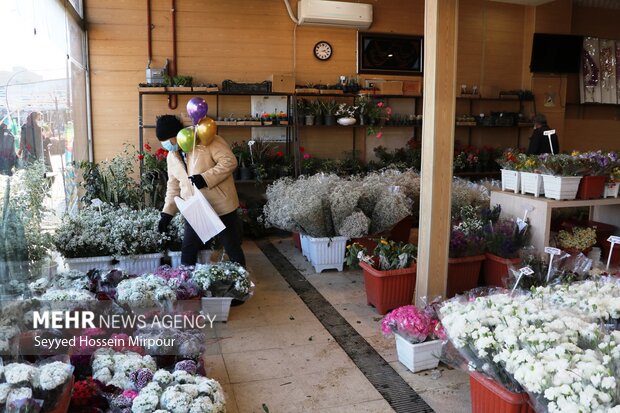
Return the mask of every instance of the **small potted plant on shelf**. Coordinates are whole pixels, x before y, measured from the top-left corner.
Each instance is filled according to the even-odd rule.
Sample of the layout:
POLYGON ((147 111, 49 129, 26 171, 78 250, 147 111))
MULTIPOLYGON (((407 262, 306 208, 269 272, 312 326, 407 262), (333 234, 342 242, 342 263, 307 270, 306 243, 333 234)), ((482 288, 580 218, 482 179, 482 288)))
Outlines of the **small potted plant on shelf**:
POLYGON ((357 110, 357 106, 352 106, 345 103, 340 103, 338 108, 334 115, 338 117, 337 123, 344 126, 349 126, 354 125, 357 121, 355 115, 357 110))
POLYGON ((573 152, 572 155, 584 161, 587 171, 582 178, 579 184, 579 189, 577 193, 577 198, 582 199, 598 199, 602 197, 605 189, 605 184, 614 167, 617 163, 618 157, 615 152, 604 152, 600 150, 583 153, 573 152))
POLYGON ((335 99, 331 99, 329 100, 321 101, 323 106, 323 111, 325 118, 325 126, 333 126, 336 122, 336 118, 335 116, 338 109, 338 105, 335 99))
POLYGON ((354 242, 348 250, 347 254, 357 258, 364 274, 364 280, 368 304, 374 306, 379 314, 384 314, 391 309, 411 303, 415 288, 417 247, 412 244, 392 241, 381 238, 370 256, 364 247, 354 242))
POLYGON ((518 193, 520 189, 520 173, 516 166, 519 164, 519 158, 525 157, 525 155, 520 153, 519 149, 506 149, 500 158, 496 159, 496 163, 499 164, 501 173, 502 191, 513 191, 514 193, 518 193))
POLYGON ((324 125, 324 110, 323 105, 321 101, 317 99, 310 102, 310 111, 314 116, 314 125, 315 125, 319 126, 324 125))
POLYGON ((559 248, 573 255, 580 253, 587 254, 597 242, 596 229, 589 227, 574 227, 571 229, 559 231, 556 237, 556 243, 559 248))
POLYGON ((618 198, 618 196, 620 185, 620 166, 615 166, 612 170, 608 179, 605 186, 604 195, 605 198, 610 197, 618 198))
POLYGON ((546 197, 558 200, 565 199, 575 199, 578 191, 579 185, 583 175, 587 172, 588 166, 584 160, 568 154, 558 154, 554 155, 544 154, 539 156, 540 162, 540 168, 543 173, 543 178, 546 197))
POLYGON ((517 170, 520 172, 520 188, 521 194, 532 194, 536 197, 544 193, 544 185, 542 176, 540 172, 541 162, 539 156, 535 155, 526 155, 524 156, 518 156, 517 170))
POLYGON ((421 310, 414 305, 407 305, 395 309, 384 317, 381 324, 382 332, 385 337, 393 335, 395 337, 398 360, 410 370, 415 373, 424 370, 436 368, 439 362, 445 337, 445 333, 432 306, 428 305, 421 310))

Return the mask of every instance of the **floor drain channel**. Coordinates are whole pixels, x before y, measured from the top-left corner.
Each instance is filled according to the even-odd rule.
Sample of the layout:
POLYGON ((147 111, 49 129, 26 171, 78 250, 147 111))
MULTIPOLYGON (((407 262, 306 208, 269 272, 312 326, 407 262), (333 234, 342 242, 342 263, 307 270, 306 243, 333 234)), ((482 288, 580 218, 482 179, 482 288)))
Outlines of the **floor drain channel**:
POLYGON ((360 370, 383 397, 397 413, 433 413, 432 409, 375 350, 338 312, 287 259, 270 241, 262 240, 256 243, 267 258, 294 290, 360 370))

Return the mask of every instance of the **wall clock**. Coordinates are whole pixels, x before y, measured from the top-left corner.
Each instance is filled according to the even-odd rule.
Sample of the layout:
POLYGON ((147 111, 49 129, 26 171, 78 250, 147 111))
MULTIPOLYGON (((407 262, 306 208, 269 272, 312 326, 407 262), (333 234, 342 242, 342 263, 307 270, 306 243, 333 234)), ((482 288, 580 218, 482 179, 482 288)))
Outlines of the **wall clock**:
POLYGON ((329 59, 332 55, 332 48, 331 46, 328 42, 324 41, 319 41, 314 47, 314 54, 317 59, 324 61, 329 59))

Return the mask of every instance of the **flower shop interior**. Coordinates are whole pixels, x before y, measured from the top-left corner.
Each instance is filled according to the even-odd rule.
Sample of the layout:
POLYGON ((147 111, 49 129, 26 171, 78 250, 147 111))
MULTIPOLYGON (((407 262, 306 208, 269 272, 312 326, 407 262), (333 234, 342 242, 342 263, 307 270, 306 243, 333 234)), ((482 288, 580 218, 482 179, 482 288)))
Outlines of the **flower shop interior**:
POLYGON ((8 412, 249 412, 620 412, 620 158, 620 111, 620 2, 609 0, 230 0, 226 1, 168 0, 2 0, 4 50, 0 72, 0 404, 8 412))

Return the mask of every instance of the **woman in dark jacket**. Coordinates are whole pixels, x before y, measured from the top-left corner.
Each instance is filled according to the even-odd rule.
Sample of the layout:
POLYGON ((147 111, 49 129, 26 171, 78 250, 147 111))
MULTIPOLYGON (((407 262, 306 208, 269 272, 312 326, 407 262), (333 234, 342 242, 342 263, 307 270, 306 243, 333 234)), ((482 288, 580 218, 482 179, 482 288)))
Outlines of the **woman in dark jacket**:
MULTIPOLYGON (((547 153, 552 153, 549 137, 543 133, 552 129, 547 125, 547 121, 545 116, 541 114, 536 114, 533 119, 534 125, 534 131, 530 139, 527 154, 535 155, 547 153)), ((553 148, 553 154, 559 154, 559 143, 557 134, 551 134, 551 141, 553 148)))

